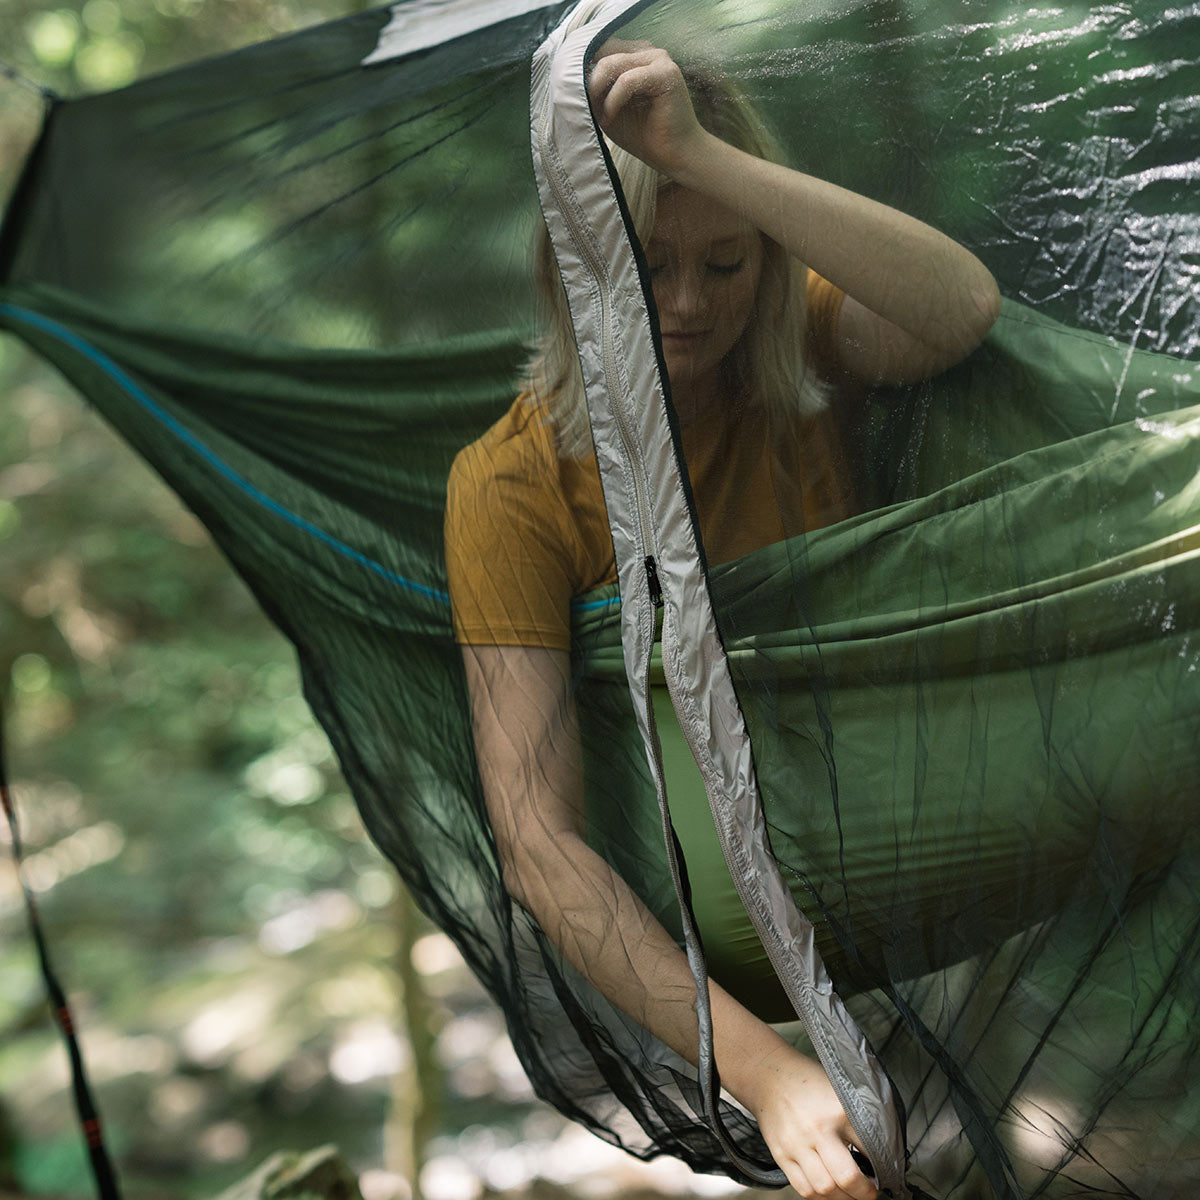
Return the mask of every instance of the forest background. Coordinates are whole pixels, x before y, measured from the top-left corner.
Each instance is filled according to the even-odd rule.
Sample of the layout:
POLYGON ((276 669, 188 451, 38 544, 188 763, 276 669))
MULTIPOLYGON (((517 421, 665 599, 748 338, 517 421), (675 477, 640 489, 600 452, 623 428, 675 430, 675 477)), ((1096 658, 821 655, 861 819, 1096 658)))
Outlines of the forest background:
MULTIPOLYGON (((74 998, 84 1045, 129 1198, 212 1197, 275 1150, 337 1142, 361 1179, 365 1200, 475 1200, 482 1192, 523 1189, 538 1177, 585 1196, 644 1186, 711 1194, 731 1188, 666 1161, 643 1169, 534 1101, 494 1007, 468 975, 451 943, 414 911, 392 870, 370 844, 329 749, 299 693, 294 658, 192 516, 56 374, 7 336, 0 338, 0 670, 9 772, 24 825, 28 869, 56 962, 74 998)), ((970 118, 954 91, 929 97, 920 71, 903 69, 886 95, 867 86, 839 120, 796 122, 816 161, 837 164, 839 182, 901 205, 957 235, 1023 185, 1038 192, 1022 221, 1057 236, 1058 201, 1038 162, 1109 152, 1124 109, 1114 103, 1081 145, 1072 145, 1092 98, 1083 84, 1107 66, 1115 80, 1146 78, 1151 39, 1105 48, 1103 21, 1076 38, 1059 33, 1092 6, 1080 0, 1038 7, 1011 0, 973 0, 971 8, 995 19, 978 37, 1008 37, 1007 80, 1017 68, 1058 105, 1026 140, 995 157, 953 131, 970 118), (886 148, 892 161, 855 152, 856 143, 886 148)), ((119 87, 139 77, 370 6, 361 0, 0 0, 0 61, 65 96, 119 87)), ((87 1164, 70 1102, 66 1056, 51 1025, 14 870, 0 861, 0 1195, 88 1196, 87 1164)), ((1062 244, 1088 252, 1064 265, 1042 255, 1037 237, 1002 232, 985 256, 1000 278, 1021 281, 1017 297, 1067 321, 1103 278, 1103 239, 1071 234, 1062 244), (1058 287, 1064 269, 1082 289, 1058 287)), ((0 77, 0 194, 6 195, 43 115, 37 90, 0 77)), ((845 6, 855 20, 900 32, 914 12, 932 29, 961 16, 962 0, 864 0, 845 6)), ((1121 328, 1126 319, 1121 292, 1100 288, 1094 303, 1121 328)), ((1083 227, 1103 206, 1087 195, 1066 215, 1083 227)))
MULTIPOLYGON (((9 773, 23 828, 26 877, 36 896, 53 957, 68 990, 127 1197, 212 1197, 275 1151, 336 1143, 359 1175, 366 1200, 423 1195, 430 1200, 470 1200, 484 1189, 520 1189, 536 1177, 603 1191, 630 1185, 689 1188, 691 1176, 675 1163, 641 1168, 535 1102, 495 1011, 448 941, 421 918, 366 835, 327 743, 300 696, 293 655, 189 512, 56 374, 7 335, 0 339, 0 671, 9 773)), ((0 0, 0 58, 22 75, 65 96, 120 87, 138 77, 370 6, 351 0, 0 0)), ((66 1054, 52 1025, 4 828, 0 832, 0 1195, 90 1196, 87 1162, 71 1102, 66 1054)), ((15 78, 0 80, 0 191, 6 195, 42 120, 41 96, 15 78)))

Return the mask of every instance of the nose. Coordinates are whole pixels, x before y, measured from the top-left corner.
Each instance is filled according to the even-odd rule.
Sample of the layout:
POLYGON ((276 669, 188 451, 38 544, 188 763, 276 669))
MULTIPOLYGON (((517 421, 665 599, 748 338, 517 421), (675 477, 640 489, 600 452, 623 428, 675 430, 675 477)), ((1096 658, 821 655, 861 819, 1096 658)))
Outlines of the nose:
POLYGON ((655 288, 656 300, 661 311, 673 318, 675 323, 686 329, 703 316, 707 303, 707 297, 699 274, 693 271, 677 269, 659 286, 655 288))

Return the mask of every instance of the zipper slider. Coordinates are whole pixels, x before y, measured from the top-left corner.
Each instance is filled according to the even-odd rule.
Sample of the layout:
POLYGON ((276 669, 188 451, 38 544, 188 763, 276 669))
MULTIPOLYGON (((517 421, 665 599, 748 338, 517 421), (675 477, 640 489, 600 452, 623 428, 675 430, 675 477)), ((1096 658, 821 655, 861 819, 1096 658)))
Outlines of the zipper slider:
POLYGON ((644 560, 650 597, 656 609, 663 607, 663 595, 654 556, 647 556, 644 560))

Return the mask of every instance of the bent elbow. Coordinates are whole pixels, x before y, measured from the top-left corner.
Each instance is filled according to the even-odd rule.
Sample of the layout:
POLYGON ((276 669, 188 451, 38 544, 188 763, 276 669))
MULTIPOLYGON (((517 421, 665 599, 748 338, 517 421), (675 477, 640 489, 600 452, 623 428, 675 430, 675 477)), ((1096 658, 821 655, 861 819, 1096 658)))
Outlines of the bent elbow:
POLYGON ((543 916, 546 903, 555 893, 551 878, 559 864, 562 849, 543 839, 534 838, 529 843, 519 840, 502 842, 497 848, 502 883, 510 898, 528 914, 539 920, 543 916))
POLYGON ((498 845, 501 880, 510 898, 521 908, 546 928, 557 925, 571 896, 577 896, 579 880, 588 875, 586 863, 581 861, 581 852, 587 854, 586 847, 572 834, 559 834, 534 837, 498 845))
POLYGON ((998 319, 1002 309, 1002 297, 995 279, 990 272, 985 272, 985 279, 971 290, 972 323, 974 338, 974 346, 979 345, 986 337, 998 319))
POLYGON ((955 321, 948 324, 937 344, 928 346, 926 359, 917 370, 910 373, 910 378, 925 378, 941 373, 965 359, 983 343, 999 317, 1002 307, 1002 297, 994 277, 984 269, 981 278, 969 285, 960 301, 960 308, 955 321))

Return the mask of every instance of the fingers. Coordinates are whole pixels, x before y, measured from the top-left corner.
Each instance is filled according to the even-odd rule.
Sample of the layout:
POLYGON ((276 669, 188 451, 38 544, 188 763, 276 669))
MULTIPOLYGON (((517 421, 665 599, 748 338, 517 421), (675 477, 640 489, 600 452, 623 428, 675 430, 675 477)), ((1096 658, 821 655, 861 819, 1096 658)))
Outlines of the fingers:
POLYGON ((604 57, 617 53, 625 53, 648 49, 655 49, 653 43, 645 40, 631 40, 616 38, 610 38, 598 49, 593 57, 594 64, 604 57))
POLYGON ((595 53, 591 61, 591 68, 593 72, 604 60, 616 56, 634 54, 644 51, 649 51, 657 49, 652 43, 642 40, 625 40, 617 38, 609 38, 595 53))
POLYGON ((839 1098, 819 1063, 790 1049, 776 1057, 754 1094, 752 1108, 769 1149, 803 1200, 876 1200, 879 1194, 875 1182, 861 1171, 849 1149, 857 1136, 844 1111, 839 1098))
POLYGON ((597 93, 603 94, 610 88, 622 71, 628 67, 645 61, 644 54, 655 49, 650 43, 608 39, 597 52, 592 61, 589 72, 589 89, 594 99, 597 93))
POLYGON ((592 68, 589 83, 589 91, 594 106, 607 110, 614 116, 633 97, 647 98, 667 93, 682 85, 682 77, 677 66, 667 53, 646 43, 621 43, 622 49, 608 49, 615 45, 611 41, 603 47, 592 68))
POLYGON ((682 72, 667 52, 644 42, 607 42, 592 65, 588 86, 593 112, 606 135, 630 154, 664 174, 672 177, 696 158, 702 135, 682 72))
POLYGON ((845 1146, 838 1143, 827 1143, 821 1151, 815 1147, 798 1152, 793 1163, 783 1166, 789 1181, 804 1200, 875 1200, 879 1193, 872 1180, 863 1174, 845 1146))
POLYGON ((602 125, 611 124, 628 108, 637 103, 668 95, 672 90, 671 81, 664 78, 652 65, 632 67, 620 73, 603 95, 598 106, 598 114, 602 125))

